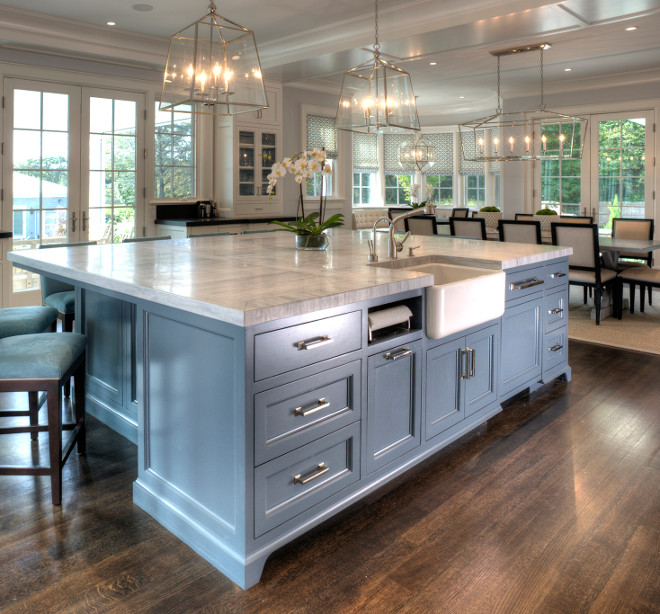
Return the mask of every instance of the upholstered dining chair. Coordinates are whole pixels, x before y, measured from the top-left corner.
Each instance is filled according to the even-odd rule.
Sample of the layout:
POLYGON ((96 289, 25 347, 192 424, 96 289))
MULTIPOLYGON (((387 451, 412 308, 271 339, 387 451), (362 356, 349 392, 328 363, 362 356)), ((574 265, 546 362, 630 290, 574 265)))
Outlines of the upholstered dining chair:
POLYGON ((454 208, 453 207, 452 212, 450 217, 464 218, 468 218, 470 215, 470 209, 468 208, 454 208))
POLYGON ((593 224, 593 216, 564 216, 560 215, 557 221, 561 223, 587 224, 593 224))
MULTIPOLYGON (((41 286, 42 300, 43 304, 57 309, 57 316, 62 322, 62 330, 65 332, 72 332, 75 313, 75 289, 73 285, 41 275, 41 286)), ((90 245, 96 245, 96 241, 90 241, 88 242, 62 243, 54 244, 44 244, 39 247, 41 249, 90 245)))
POLYGON ((498 225, 498 229, 500 241, 533 244, 542 244, 540 221, 530 220, 499 220, 498 225))
POLYGON ((128 243, 145 242, 171 239, 171 235, 165 235, 163 236, 136 237, 127 238, 122 241, 122 243, 128 243))
POLYGON ((29 415, 29 426, 0 426, 0 435, 30 433, 34 440, 39 432, 48 432, 49 442, 49 466, 0 466, 0 475, 49 475, 51 483, 51 498, 53 504, 60 505, 62 497, 62 468, 76 443, 78 453, 84 453, 86 444, 85 425, 85 371, 86 337, 79 333, 42 333, 14 336, 0 339, 0 392, 14 392, 27 391, 30 398, 30 412, 0 411, 0 418, 29 415), (62 423, 62 385, 74 377, 75 391, 73 403, 76 421, 70 423, 62 423), (40 425, 38 417, 39 405, 37 398, 39 392, 45 392, 48 418, 48 425, 40 425), (69 430, 73 433, 62 448, 62 430, 69 430))
POLYGON ((534 221, 534 216, 533 214, 519 213, 515 213, 515 220, 521 220, 525 221, 526 220, 530 221, 534 221))
POLYGON ((640 266, 633 268, 628 268, 618 274, 619 281, 622 285, 628 282, 630 290, 629 295, 630 309, 630 313, 634 313, 635 296, 635 289, 638 284, 640 288, 640 310, 643 314, 645 307, 644 303, 646 290, 648 288, 649 304, 651 304, 651 295, 653 288, 660 288, 660 270, 644 266, 640 266))
MULTIPOLYGON (((654 235, 654 220, 637 218, 612 218, 612 238, 621 239, 652 240, 654 235)), ((619 273, 624 272, 628 269, 640 267, 651 268, 653 264, 653 252, 647 252, 646 254, 619 252, 616 269, 619 273)), ((649 305, 652 305, 652 285, 640 284, 640 309, 643 313, 645 298, 644 287, 648 288, 648 297, 649 305)), ((631 296, 631 307, 634 307, 634 297, 631 296)), ((634 276, 643 275, 643 271, 638 271, 634 276)), ((631 293, 634 293, 634 286, 631 285, 631 293)), ((649 279, 653 279, 653 275, 647 276, 649 279)))
POLYGON ((412 234, 421 235, 438 235, 437 226, 437 222, 435 216, 431 215, 418 215, 404 220, 404 226, 406 232, 410 231, 412 234))
POLYGON ((608 289, 612 290, 614 312, 617 317, 621 318, 621 305, 620 286, 616 271, 601 267, 598 233, 598 228, 596 224, 581 224, 557 222, 551 225, 552 241, 553 245, 572 246, 573 252, 569 257, 569 284, 584 287, 584 299, 586 304, 587 288, 593 288, 596 317, 595 324, 600 325, 601 301, 603 290, 608 289))
POLYGON ((481 218, 461 218, 449 217, 450 229, 450 234, 457 237, 487 240, 486 228, 485 223, 485 219, 481 218))
MULTIPOLYGON (((389 207, 388 210, 388 216, 391 221, 396 217, 404 213, 409 213, 412 209, 412 207, 399 207, 401 208, 393 207, 389 207)), ((400 232, 404 232, 404 221, 398 221, 395 225, 395 231, 400 232)))

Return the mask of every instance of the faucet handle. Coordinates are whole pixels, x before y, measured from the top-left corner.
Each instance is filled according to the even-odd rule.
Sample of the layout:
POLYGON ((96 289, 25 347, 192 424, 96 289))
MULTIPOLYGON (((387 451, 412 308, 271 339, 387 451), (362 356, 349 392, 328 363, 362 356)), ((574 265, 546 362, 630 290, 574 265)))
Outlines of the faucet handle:
POLYGON ((408 239, 412 232, 408 231, 400 242, 396 241, 396 251, 400 253, 403 249, 403 243, 408 239))
POLYGON ((419 248, 420 247, 422 246, 418 245, 416 246, 409 246, 408 251, 408 256, 414 256, 414 250, 419 248))

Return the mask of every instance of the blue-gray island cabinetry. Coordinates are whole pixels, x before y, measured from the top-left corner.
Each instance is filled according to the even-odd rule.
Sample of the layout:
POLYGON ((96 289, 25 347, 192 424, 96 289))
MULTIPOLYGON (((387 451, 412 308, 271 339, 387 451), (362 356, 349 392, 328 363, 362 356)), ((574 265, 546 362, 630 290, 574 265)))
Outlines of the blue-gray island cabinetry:
POLYGON ((566 249, 493 244, 422 236, 414 262, 454 262, 506 271, 508 293, 535 277, 534 284, 507 298, 505 315, 441 339, 429 339, 425 333, 425 287, 433 283, 433 277, 406 269, 367 267, 367 233, 335 231, 327 252, 296 252, 285 233, 47 250, 50 254, 11 254, 15 264, 72 282, 78 287, 77 326, 89 336, 90 411, 138 442, 138 477, 133 488, 135 502, 244 589, 257 583, 268 554, 374 490, 501 411, 501 401, 525 387, 534 387, 551 377, 571 377, 565 351, 544 349, 565 333, 565 321, 555 305, 567 300, 567 276, 556 276, 568 265, 566 249), (370 340, 368 314, 383 308, 403 305, 411 311, 410 328, 389 329, 370 340), (520 308, 526 313, 522 330, 510 328, 506 320, 520 308), (520 351, 536 344, 534 356, 519 360, 520 351))

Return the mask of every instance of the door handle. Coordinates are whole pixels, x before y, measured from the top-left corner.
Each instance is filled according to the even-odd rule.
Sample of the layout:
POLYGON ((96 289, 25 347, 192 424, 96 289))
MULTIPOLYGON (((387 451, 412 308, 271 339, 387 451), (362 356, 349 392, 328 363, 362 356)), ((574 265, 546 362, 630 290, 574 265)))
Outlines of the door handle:
POLYGON ((74 210, 71 214, 71 232, 76 232, 77 217, 75 212, 74 210))
POLYGON ((83 232, 87 232, 88 228, 88 224, 89 218, 88 214, 84 211, 82 214, 82 230, 83 232))

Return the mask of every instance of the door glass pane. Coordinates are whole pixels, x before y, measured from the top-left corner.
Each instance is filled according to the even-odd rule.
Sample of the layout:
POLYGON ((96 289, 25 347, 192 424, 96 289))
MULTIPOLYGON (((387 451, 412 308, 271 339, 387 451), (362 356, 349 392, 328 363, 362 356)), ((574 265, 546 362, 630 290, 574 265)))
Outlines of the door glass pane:
POLYGON ((102 243, 117 242, 135 235, 136 171, 136 148, 137 104, 133 101, 92 97, 90 101, 89 206, 89 240, 94 240, 102 243))
POLYGON ((599 165, 599 194, 598 223, 600 228, 611 229, 613 217, 622 217, 645 218, 645 167, 646 119, 642 118, 600 121, 598 125, 599 165))
MULTIPOLYGON (((581 159, 560 159, 551 160, 541 160, 541 207, 551 209, 562 215, 581 215, 582 204, 581 183, 581 159)), ((560 134, 569 135, 575 146, 580 147, 582 125, 578 124, 573 128, 571 124, 549 124, 547 131, 544 126, 544 134, 547 134, 547 143, 544 150, 547 155, 561 155, 561 147, 560 134)))
MULTIPOLYGON (((42 243, 66 242, 68 234, 69 170, 68 95, 48 92, 16 89, 13 93, 12 172, 13 249, 34 249, 42 243)), ((31 290, 39 287, 39 275, 13 268, 13 291, 31 290)))

